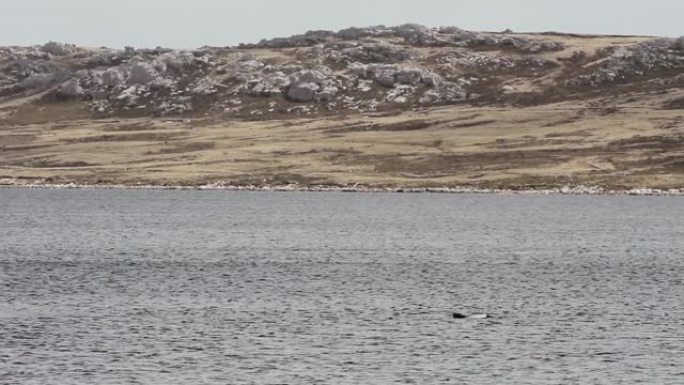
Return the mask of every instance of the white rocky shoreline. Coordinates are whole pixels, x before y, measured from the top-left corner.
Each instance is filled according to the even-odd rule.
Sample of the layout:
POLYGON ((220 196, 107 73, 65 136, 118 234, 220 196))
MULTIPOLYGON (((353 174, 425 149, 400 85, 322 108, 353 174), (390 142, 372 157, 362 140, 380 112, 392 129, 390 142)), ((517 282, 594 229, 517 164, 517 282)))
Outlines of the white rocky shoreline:
POLYGON ((624 196, 684 196, 684 188, 660 189, 637 187, 629 189, 608 189, 598 186, 566 186, 555 188, 481 188, 469 186, 447 187, 376 187, 358 184, 346 186, 330 185, 300 185, 296 184, 280 185, 240 185, 224 183, 215 183, 200 185, 190 185, 118 184, 89 184, 67 183, 62 184, 37 182, 23 183, 14 180, 0 179, 0 188, 55 189, 91 189, 114 190, 182 190, 219 191, 285 192, 339 192, 362 193, 424 193, 447 194, 485 194, 508 195, 581 195, 624 196))

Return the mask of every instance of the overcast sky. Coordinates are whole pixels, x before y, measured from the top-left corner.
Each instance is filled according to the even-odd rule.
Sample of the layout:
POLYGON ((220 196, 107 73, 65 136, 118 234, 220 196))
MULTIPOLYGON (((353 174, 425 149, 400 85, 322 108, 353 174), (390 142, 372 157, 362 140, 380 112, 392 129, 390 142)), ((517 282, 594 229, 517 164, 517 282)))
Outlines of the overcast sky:
POLYGON ((381 24, 392 25, 410 22, 432 26, 453 25, 466 29, 498 31, 508 28, 518 31, 561 31, 565 32, 670 36, 684 35, 684 0, 419 0, 415 1, 397 0, 173 0, 0 0, 0 45, 32 45, 52 40, 88 46, 121 46, 191 48, 207 45, 223 46, 256 41, 266 37, 287 36, 313 29, 334 29, 381 24))

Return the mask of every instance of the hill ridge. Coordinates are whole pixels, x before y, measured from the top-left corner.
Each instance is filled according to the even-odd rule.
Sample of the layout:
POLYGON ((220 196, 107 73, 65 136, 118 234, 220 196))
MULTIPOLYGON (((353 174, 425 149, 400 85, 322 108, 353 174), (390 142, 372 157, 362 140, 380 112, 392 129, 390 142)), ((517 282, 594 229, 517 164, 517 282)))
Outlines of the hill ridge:
POLYGON ((53 42, 31 47, 0 47, 0 177, 30 181, 43 180, 101 183, 199 184, 209 182, 253 183, 354 184, 422 187, 427 186, 537 187, 586 184, 611 187, 681 187, 684 92, 684 39, 551 33, 473 32, 453 27, 432 28, 414 24, 318 31, 231 47, 204 47, 197 50, 84 48, 53 42))

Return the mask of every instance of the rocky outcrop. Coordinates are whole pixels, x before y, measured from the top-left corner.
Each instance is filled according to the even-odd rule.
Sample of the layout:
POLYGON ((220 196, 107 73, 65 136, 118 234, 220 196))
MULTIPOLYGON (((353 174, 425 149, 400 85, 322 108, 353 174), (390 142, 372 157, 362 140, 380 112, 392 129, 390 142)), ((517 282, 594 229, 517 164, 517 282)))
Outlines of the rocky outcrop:
POLYGON ((429 86, 433 86, 442 81, 441 76, 431 71, 415 66, 391 64, 372 64, 352 63, 349 68, 352 73, 362 78, 370 78, 385 87, 391 88, 400 85, 415 85, 419 83, 423 83, 429 86))
POLYGON ((40 59, 34 60, 27 58, 32 55, 20 54, 18 55, 12 55, 8 61, 0 69, 0 70, 7 78, 14 79, 14 85, 19 91, 29 90, 41 91, 64 81, 70 77, 73 71, 70 68, 59 63, 48 60, 40 59))
POLYGON ((638 44, 624 44, 595 51, 581 50, 559 52, 557 57, 550 53, 564 48, 568 40, 554 39, 553 35, 520 35, 508 31, 501 33, 470 32, 454 27, 430 28, 415 23, 391 27, 347 28, 338 32, 313 31, 287 38, 272 39, 235 48, 204 47, 196 50, 80 48, 58 43, 29 47, 0 47, 0 98, 23 96, 48 90, 60 100, 72 99, 88 103, 92 111, 102 115, 133 114, 228 114, 246 118, 265 118, 270 114, 310 114, 409 108, 441 104, 470 103, 476 104, 545 103, 551 100, 547 95, 578 94, 577 88, 589 86, 595 89, 621 81, 656 78, 666 73, 672 87, 677 86, 675 74, 684 74, 684 52, 681 39, 658 39, 638 44))
POLYGON ((598 65, 591 67, 593 71, 588 74, 576 77, 567 81, 569 86, 590 86, 594 87, 604 84, 644 77, 666 71, 684 70, 684 51, 672 50, 674 46, 678 43, 672 39, 657 39, 626 48, 621 47, 613 49, 609 56, 598 65))
POLYGON ((75 47, 69 45, 51 41, 43 45, 40 49, 44 52, 53 55, 57 56, 61 56, 69 54, 73 52, 75 47))
POLYGON ((290 80, 281 70, 270 74, 266 74, 262 77, 258 77, 251 79, 246 88, 248 93, 252 96, 268 97, 281 94, 283 90, 290 85, 290 80))
POLYGON ((304 34, 296 35, 286 38, 265 39, 256 44, 241 44, 239 48, 269 48, 273 49, 299 47, 309 47, 326 42, 328 38, 334 36, 334 33, 329 31, 309 31, 304 34))
POLYGON ((439 30, 429 28, 416 24, 407 24, 393 28, 394 35, 398 37, 403 38, 405 43, 413 46, 424 47, 433 47, 449 45, 449 40, 445 35, 441 34, 439 30))
POLYGON ((680 36, 676 41, 674 45, 674 49, 681 51, 684 51, 684 36, 680 36))
POLYGON ((405 44, 418 47, 443 47, 447 46, 462 47, 472 47, 481 46, 506 49, 514 49, 529 53, 536 53, 562 50, 565 46, 561 43, 541 40, 533 40, 516 36, 512 33, 492 34, 465 31, 455 27, 430 28, 416 24, 405 24, 396 27, 377 26, 362 28, 350 28, 341 30, 337 32, 327 31, 310 31, 301 35, 296 35, 286 38, 280 38, 265 40, 255 44, 243 44, 238 47, 245 49, 261 48, 266 49, 280 49, 285 48, 308 47, 329 43, 334 40, 360 40, 370 38, 402 38, 405 44))
POLYGON ((299 102, 328 101, 332 100, 339 90, 337 86, 337 81, 333 72, 330 68, 323 66, 319 66, 312 70, 304 70, 296 72, 290 76, 290 85, 287 91, 287 98, 293 101, 299 102))
POLYGON ((412 60, 420 58, 421 54, 412 50, 382 43, 332 43, 324 46, 322 53, 326 58, 337 62, 352 63, 352 62, 371 63, 394 63, 412 60))

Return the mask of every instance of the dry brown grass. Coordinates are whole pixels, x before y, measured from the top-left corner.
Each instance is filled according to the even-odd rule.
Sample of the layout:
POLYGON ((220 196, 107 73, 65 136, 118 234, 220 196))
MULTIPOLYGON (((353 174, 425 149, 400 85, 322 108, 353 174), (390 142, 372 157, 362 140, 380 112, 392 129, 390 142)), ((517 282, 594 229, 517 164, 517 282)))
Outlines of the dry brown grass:
POLYGON ((557 104, 531 108, 442 107, 419 111, 409 111, 393 116, 347 116, 344 120, 334 117, 280 121, 224 121, 194 125, 190 122, 131 119, 115 122, 74 120, 60 123, 5 124, 0 131, 0 175, 6 178, 41 179, 87 183, 146 183, 192 185, 218 181, 255 184, 358 184, 404 186, 439 186, 472 185, 486 187, 535 187, 585 183, 611 186, 681 187, 684 183, 684 128, 681 110, 623 107, 609 114, 587 110, 585 104, 557 104))

